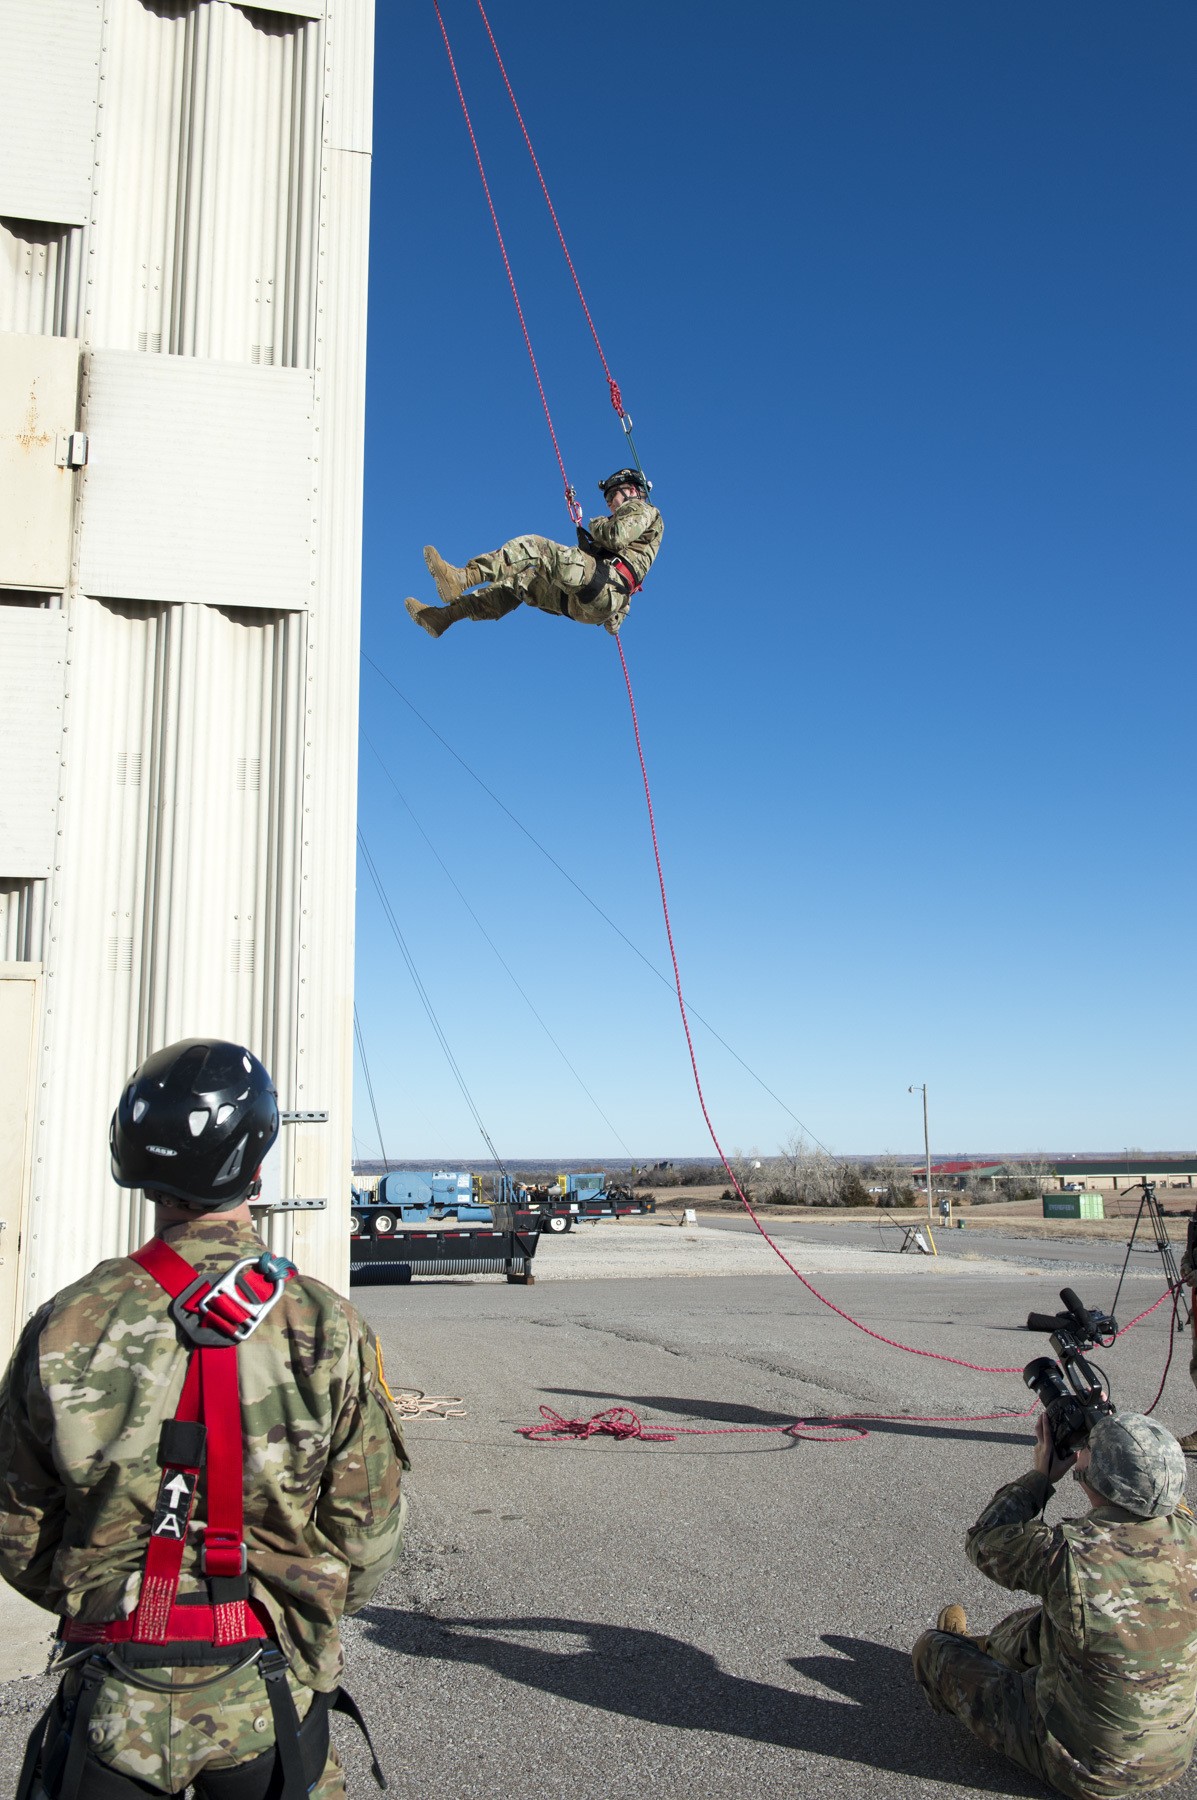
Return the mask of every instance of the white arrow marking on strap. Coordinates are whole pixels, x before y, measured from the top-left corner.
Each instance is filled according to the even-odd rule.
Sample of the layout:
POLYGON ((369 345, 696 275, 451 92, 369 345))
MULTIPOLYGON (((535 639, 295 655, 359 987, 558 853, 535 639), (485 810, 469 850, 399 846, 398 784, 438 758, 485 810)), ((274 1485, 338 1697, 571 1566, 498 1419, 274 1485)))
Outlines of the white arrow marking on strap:
POLYGON ((191 1490, 190 1485, 184 1476, 177 1473, 172 1480, 164 1486, 164 1493, 169 1499, 172 1507, 178 1507, 182 1505, 189 1499, 191 1490))

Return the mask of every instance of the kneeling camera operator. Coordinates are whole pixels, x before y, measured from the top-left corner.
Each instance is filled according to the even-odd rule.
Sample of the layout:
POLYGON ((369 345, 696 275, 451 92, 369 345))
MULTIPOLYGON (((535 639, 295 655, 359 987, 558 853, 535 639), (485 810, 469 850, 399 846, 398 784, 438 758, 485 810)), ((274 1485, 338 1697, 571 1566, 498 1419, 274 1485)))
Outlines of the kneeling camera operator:
POLYGON ((1064 1312, 1028 1316, 1028 1329, 1048 1333, 1054 1357, 1037 1357, 1024 1369, 1024 1378, 1041 1402, 1031 1469, 999 1490, 967 1533, 966 1552, 975 1566, 1001 1586, 1037 1595, 1038 1605, 1012 1613, 983 1635, 969 1635, 963 1607, 949 1604, 913 1648, 914 1673, 934 1709, 955 1716, 981 1740, 1065 1795, 1090 1800, 1146 1791, 1177 1779, 1189 1765, 1197 1738, 1197 1524, 1184 1501, 1185 1458, 1176 1438, 1149 1416, 1116 1412, 1105 1378, 1085 1353, 1114 1343, 1119 1328, 1111 1316, 1086 1308, 1071 1289, 1063 1289, 1064 1312), (1088 1512, 1050 1527, 1040 1517, 1059 1480, 1070 1471, 1086 1497, 1088 1512))

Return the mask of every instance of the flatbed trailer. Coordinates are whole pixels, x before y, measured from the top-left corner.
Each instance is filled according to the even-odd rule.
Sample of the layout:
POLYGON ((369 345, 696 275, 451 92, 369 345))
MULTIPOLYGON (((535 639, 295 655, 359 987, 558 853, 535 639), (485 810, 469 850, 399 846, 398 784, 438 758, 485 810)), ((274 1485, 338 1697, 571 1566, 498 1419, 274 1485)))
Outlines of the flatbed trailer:
POLYGON ((652 1213, 656 1210, 655 1196, 638 1197, 626 1186, 607 1186, 604 1174, 558 1175, 555 1183, 540 1185, 517 1184, 505 1175, 498 1179, 496 1190, 501 1199, 523 1205, 540 1218, 545 1229, 554 1234, 568 1232, 575 1224, 596 1223, 600 1220, 652 1213))
POLYGON ((507 1205, 495 1205, 492 1222, 466 1226, 441 1224, 395 1225, 384 1234, 374 1234, 368 1209, 356 1209, 351 1221, 350 1284, 408 1284, 416 1275, 504 1274, 508 1283, 530 1285, 534 1282, 532 1266, 539 1240, 540 1221, 533 1213, 507 1205))

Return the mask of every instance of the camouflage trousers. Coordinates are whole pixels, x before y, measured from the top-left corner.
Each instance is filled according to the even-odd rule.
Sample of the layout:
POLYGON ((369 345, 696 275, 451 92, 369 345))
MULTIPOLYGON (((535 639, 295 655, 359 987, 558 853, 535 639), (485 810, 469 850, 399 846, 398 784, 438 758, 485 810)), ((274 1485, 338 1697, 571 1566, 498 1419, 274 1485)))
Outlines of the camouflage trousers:
MULTIPOLYGON (((169 1686, 167 1693, 154 1690, 115 1673, 102 1681, 88 1727, 88 1753, 117 1772, 148 1785, 149 1791, 177 1797, 207 1770, 229 1769, 263 1754, 274 1743, 274 1728, 264 1680, 254 1665, 236 1672, 220 1672, 214 1680, 212 1668, 155 1668, 144 1672, 155 1688, 169 1686)), ((339 1760, 331 1747, 322 1775, 310 1792, 313 1800, 345 1800, 346 1790, 339 1760)), ((78 1669, 65 1674, 59 1700, 70 1717, 83 1681, 78 1669)), ((288 1682, 301 1721, 311 1704, 314 1693, 288 1673, 288 1682)))
MULTIPOLYGON (((1049 1786, 1061 1786, 1061 1771, 1049 1748, 1035 1700, 1036 1673, 1039 1668, 1041 1608, 1035 1607, 1010 1614, 986 1637, 984 1650, 969 1638, 938 1630, 925 1631, 914 1646, 912 1656, 915 1676, 934 1709, 958 1718, 979 1740, 1023 1767, 1049 1786)), ((1065 1787, 1063 1792, 1080 1793, 1076 1788, 1065 1787)))
POLYGON ((460 606, 468 618, 497 621, 524 603, 555 615, 563 614, 579 622, 604 626, 611 634, 617 633, 630 606, 630 598, 619 581, 606 582, 592 601, 584 601, 577 597, 595 572, 595 560, 579 548, 566 546, 541 536, 529 535, 512 539, 496 551, 470 560, 466 572, 477 591, 465 593, 460 606))

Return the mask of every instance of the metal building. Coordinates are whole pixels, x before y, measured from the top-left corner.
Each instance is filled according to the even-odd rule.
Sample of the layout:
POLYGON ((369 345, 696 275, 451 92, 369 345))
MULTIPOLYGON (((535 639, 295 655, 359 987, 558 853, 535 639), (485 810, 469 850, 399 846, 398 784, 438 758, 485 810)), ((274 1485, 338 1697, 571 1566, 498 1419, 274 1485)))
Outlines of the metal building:
POLYGON ((271 1240, 310 1271, 343 1287, 347 1277, 358 663, 373 0, 0 0, 0 1157, 0 1354, 34 1305, 103 1256, 125 1253, 150 1232, 140 1197, 117 1190, 107 1171, 107 1124, 123 1078, 151 1047, 208 1031, 247 1042, 273 1070, 284 1108, 328 1116, 285 1126, 273 1178, 284 1196, 326 1200, 326 1209, 276 1215, 271 1240))

